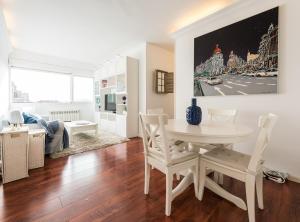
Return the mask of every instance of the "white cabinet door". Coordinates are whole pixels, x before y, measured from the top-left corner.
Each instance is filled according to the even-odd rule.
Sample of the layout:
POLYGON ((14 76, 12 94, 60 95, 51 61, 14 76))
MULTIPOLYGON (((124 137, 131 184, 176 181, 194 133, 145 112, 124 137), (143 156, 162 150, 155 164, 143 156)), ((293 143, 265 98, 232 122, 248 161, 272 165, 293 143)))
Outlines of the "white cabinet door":
POLYGON ((116 122, 114 121, 108 121, 110 122, 109 125, 109 132, 114 133, 116 133, 116 122))
POLYGON ((121 136, 123 137, 127 137, 127 116, 125 115, 116 115, 116 133, 121 136))
POLYGON ((101 119, 100 124, 100 129, 104 131, 108 131, 109 125, 107 120, 103 119, 101 119))
POLYGON ((112 133, 116 133, 116 125, 115 121, 105 120, 102 119, 101 122, 100 129, 104 131, 107 131, 112 133))

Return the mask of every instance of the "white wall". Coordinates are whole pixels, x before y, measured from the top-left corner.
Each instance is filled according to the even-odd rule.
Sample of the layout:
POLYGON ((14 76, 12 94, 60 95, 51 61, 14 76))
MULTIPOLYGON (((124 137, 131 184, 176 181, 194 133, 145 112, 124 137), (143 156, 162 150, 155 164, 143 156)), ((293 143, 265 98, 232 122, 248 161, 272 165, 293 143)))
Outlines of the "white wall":
POLYGON ((129 50, 125 50, 122 54, 124 56, 128 56, 139 60, 139 107, 139 112, 145 113, 146 111, 146 103, 147 99, 146 94, 146 84, 147 86, 146 77, 146 53, 147 43, 141 43, 133 47, 129 50))
MULTIPOLYGON (((294 0, 279 1, 275 0, 246 0, 241 2, 192 25, 174 34, 176 41, 175 53, 176 73, 176 118, 185 118, 185 110, 193 96, 193 84, 194 38, 238 21, 282 4, 279 11, 279 65, 280 69, 279 78, 279 94, 275 95, 258 95, 217 97, 198 97, 198 102, 204 111, 208 107, 235 108, 239 110, 238 122, 249 125, 254 128, 256 128, 258 116, 263 113, 270 112, 276 113, 280 116, 279 120, 274 130, 271 143, 265 154, 266 166, 279 170, 287 172, 296 177, 300 177, 300 114, 300 105, 299 101, 300 89, 299 85, 300 81, 299 58, 300 46, 299 48, 300 31, 299 27, 300 15, 299 11, 300 7, 300 1, 294 0)), ((240 145, 236 148, 244 152, 251 153, 253 149, 254 139, 250 143, 240 145)))
POLYGON ((170 72, 174 72, 174 53, 153 44, 145 42, 137 45, 129 50, 128 49, 121 54, 135 58, 139 60, 139 112, 146 113, 147 109, 156 108, 163 108, 166 113, 172 118, 174 115, 174 93, 166 94, 156 94, 154 87, 154 70, 159 69, 164 70, 170 72))
MULTIPOLYGON (((9 54, 11 50, 11 45, 8 38, 7 28, 6 27, 2 11, 0 8, 0 120, 7 114, 9 103, 9 83, 8 60, 9 54)), ((1 120, 0 122, 0 129, 1 127, 1 120)))
POLYGON ((147 54, 146 75, 147 75, 146 79, 147 83, 146 95, 147 99, 146 104, 147 109, 159 108, 163 108, 165 113, 169 115, 170 119, 174 117, 174 93, 164 94, 157 94, 155 91, 155 83, 154 85, 155 77, 155 70, 159 69, 165 71, 170 72, 174 72, 174 53, 160 47, 156 45, 148 43, 146 52, 147 54))

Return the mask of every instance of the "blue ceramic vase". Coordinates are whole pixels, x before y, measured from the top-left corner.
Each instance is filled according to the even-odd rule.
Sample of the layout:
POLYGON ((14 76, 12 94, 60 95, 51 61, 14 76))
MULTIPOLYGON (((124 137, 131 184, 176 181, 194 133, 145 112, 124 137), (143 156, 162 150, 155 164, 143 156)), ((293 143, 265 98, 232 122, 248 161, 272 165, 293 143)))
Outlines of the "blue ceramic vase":
POLYGON ((201 123, 202 117, 202 111, 200 107, 198 105, 197 107, 197 102, 196 98, 192 98, 192 105, 187 108, 186 113, 186 119, 189 124, 194 125, 199 125, 201 123))

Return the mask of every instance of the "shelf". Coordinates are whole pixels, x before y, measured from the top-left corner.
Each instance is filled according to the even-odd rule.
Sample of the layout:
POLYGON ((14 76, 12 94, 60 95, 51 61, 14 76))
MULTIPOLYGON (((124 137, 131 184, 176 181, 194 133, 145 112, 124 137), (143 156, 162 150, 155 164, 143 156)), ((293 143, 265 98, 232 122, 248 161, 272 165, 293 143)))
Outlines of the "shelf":
POLYGON ((100 90, 102 90, 114 88, 116 88, 116 85, 111 85, 113 86, 101 87, 100 90))
POLYGON ((109 114, 107 115, 112 114, 116 114, 114 112, 108 111, 100 111, 100 113, 105 114, 109 114))
POLYGON ((126 95, 128 93, 124 91, 120 91, 122 92, 115 92, 116 95, 126 95))
POLYGON ((126 114, 123 114, 117 113, 116 116, 123 116, 121 117, 127 116, 127 111, 126 114))
MULTIPOLYGON (((100 116, 97 112, 97 121, 99 118, 99 125, 100 129, 106 130, 117 134, 124 137, 134 137, 138 135, 138 87, 138 60, 129 57, 123 56, 122 57, 106 62, 97 74, 97 79, 99 79, 99 91, 95 91, 95 93, 100 94, 101 102, 104 103, 106 94, 114 94, 114 101, 116 108, 116 112, 114 113, 105 110, 104 104, 101 105, 100 116)), ((97 100, 97 96, 93 99, 97 100)))

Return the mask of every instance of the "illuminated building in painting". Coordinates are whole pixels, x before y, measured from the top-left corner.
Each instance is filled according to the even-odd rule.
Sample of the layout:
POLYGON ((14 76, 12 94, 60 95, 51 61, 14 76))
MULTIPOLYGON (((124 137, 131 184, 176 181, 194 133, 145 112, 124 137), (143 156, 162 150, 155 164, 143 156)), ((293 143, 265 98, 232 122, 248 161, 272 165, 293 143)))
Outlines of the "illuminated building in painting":
POLYGON ((196 67, 196 73, 199 74, 207 76, 212 76, 221 75, 224 71, 225 67, 224 66, 224 60, 222 52, 222 50, 220 49, 218 44, 216 44, 216 46, 211 57, 203 63, 202 63, 196 67))

